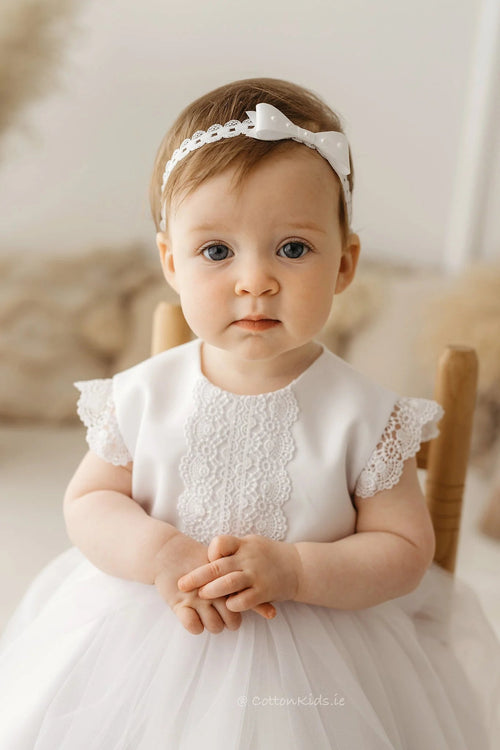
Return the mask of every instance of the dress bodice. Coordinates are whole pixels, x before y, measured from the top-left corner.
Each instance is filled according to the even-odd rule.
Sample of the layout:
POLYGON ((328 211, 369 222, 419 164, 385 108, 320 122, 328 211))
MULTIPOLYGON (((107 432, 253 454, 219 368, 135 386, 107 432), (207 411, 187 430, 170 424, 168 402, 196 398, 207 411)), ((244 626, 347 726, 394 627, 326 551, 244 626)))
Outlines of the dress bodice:
POLYGON ((77 383, 82 392, 79 413, 95 437, 88 444, 108 460, 121 464, 133 459, 132 495, 151 515, 171 523, 185 533, 207 544, 216 534, 261 534, 277 540, 332 541, 354 533, 356 513, 353 495, 367 496, 398 481, 403 459, 416 453, 421 439, 427 439, 441 413, 437 403, 423 399, 400 399, 391 391, 368 379, 322 345, 321 355, 297 378, 280 390, 257 395, 239 395, 220 389, 209 381, 201 371, 201 342, 197 339, 174 349, 168 350, 106 380, 77 383), (393 434, 401 427, 398 442, 406 445, 394 467, 387 466, 395 452, 384 450, 383 435, 388 426, 393 434), (98 390, 101 395, 100 428, 90 414, 87 393, 98 390), (107 392, 107 408, 102 409, 103 392, 107 392), (105 449, 112 444, 112 456, 105 449), (389 470, 381 472, 381 462, 389 470))

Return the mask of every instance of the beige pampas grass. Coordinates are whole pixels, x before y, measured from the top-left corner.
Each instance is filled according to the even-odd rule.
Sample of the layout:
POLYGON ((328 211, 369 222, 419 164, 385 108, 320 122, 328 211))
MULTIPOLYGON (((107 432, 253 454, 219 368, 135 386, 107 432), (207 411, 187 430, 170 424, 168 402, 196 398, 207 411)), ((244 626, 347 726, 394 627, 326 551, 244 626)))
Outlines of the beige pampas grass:
POLYGON ((447 289, 430 303, 425 316, 420 345, 422 356, 427 362, 434 363, 446 344, 455 344, 472 346, 477 350, 479 361, 479 392, 497 391, 500 398, 500 265, 491 263, 483 263, 468 267, 459 277, 449 282, 447 289))
POLYGON ((80 0, 1 0, 0 7, 0 137, 18 121, 22 111, 28 103, 43 96, 56 85, 60 76, 60 66, 69 35, 75 31, 74 20, 81 6, 80 0))

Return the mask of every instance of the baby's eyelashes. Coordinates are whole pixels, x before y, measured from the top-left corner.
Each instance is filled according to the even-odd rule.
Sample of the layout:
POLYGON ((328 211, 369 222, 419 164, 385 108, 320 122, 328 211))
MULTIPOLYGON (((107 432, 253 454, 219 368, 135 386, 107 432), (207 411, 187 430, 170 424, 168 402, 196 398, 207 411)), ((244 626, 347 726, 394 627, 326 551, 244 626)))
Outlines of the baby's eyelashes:
MULTIPOLYGON (((298 259, 304 257, 311 249, 306 243, 298 241, 290 241, 281 246, 277 253, 278 256, 289 259, 298 259)), ((202 254, 207 260, 218 261, 225 260, 235 254, 227 246, 221 243, 217 243, 206 247, 202 250, 202 254)))

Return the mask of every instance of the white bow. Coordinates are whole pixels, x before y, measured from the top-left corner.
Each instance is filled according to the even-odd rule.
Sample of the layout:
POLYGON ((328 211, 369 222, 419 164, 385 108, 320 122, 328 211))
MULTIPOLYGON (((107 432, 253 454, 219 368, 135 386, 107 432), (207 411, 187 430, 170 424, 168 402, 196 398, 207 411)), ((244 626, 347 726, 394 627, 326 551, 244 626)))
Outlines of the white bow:
POLYGON ((271 140, 292 139, 303 143, 315 149, 329 162, 336 173, 340 176, 350 174, 350 169, 348 141, 344 134, 336 131, 313 132, 295 125, 278 109, 269 103, 258 103, 255 111, 247 111, 246 113, 255 127, 251 130, 247 130, 246 135, 261 140, 271 140))

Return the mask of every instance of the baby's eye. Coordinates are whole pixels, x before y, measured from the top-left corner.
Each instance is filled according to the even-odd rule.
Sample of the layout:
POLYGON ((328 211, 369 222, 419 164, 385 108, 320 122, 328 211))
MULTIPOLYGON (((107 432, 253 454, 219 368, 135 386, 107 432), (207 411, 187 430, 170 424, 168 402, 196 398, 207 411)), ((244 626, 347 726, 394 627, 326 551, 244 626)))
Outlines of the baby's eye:
POLYGON ((279 257, 287 257, 285 258, 295 259, 303 257, 310 249, 308 246, 301 242, 295 241, 286 243, 278 252, 279 257))
POLYGON ((226 260, 231 252, 225 245, 221 244, 215 244, 217 245, 212 245, 203 249, 202 253, 206 258, 215 261, 226 260))

